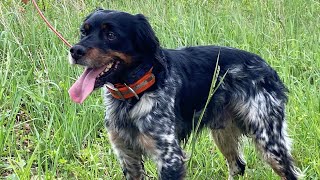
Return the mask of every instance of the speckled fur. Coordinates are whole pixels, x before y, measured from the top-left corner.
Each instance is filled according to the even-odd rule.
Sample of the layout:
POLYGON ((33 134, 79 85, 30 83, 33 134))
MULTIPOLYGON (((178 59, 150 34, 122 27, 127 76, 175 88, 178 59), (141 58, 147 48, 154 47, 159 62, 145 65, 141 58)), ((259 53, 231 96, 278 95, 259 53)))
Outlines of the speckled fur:
MULTIPOLYGON (((139 100, 134 98, 123 101, 113 98, 106 89, 104 97, 106 108, 105 122, 112 146, 120 162, 126 179, 138 180, 144 178, 144 172, 142 156, 150 156, 157 164, 159 175, 159 179, 170 180, 184 179, 186 174, 185 169, 186 156, 180 146, 180 141, 188 137, 199 120, 197 115, 202 111, 207 99, 213 75, 217 62, 220 68, 218 79, 221 83, 208 105, 200 125, 200 130, 206 127, 210 129, 217 145, 226 159, 229 169, 229 179, 236 175, 245 173, 245 161, 241 151, 241 136, 251 137, 264 158, 271 166, 275 172, 284 179, 291 180, 297 179, 299 173, 293 163, 293 159, 290 153, 290 141, 286 133, 285 112, 285 105, 287 101, 287 91, 276 72, 259 56, 251 53, 233 48, 216 46, 208 46, 186 47, 174 50, 162 48, 149 23, 142 14, 134 15, 123 12, 107 10, 98 10, 87 17, 84 23, 91 30, 86 32, 76 47, 83 49, 81 56, 85 56, 87 49, 96 48, 99 57, 107 56, 109 51, 120 52, 123 56, 111 57, 121 62, 117 69, 100 79, 99 83, 127 83, 132 71, 140 64, 152 64, 156 82, 153 86, 141 94, 139 100), (109 28, 116 37, 108 40, 102 34, 108 34, 109 28), (129 56, 130 61, 122 59, 129 56), (221 81, 224 74, 226 74, 225 78, 221 81), (104 26, 108 28, 98 29, 104 26)), ((95 63, 95 66, 101 66, 96 62, 87 62, 86 66, 95 63)))

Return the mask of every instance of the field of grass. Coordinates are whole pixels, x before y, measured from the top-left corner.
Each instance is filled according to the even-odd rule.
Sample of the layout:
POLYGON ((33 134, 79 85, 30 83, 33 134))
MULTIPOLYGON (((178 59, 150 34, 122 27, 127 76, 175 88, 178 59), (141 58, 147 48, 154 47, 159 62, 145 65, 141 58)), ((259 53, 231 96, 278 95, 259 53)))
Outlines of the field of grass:
MULTIPOLYGON (((96 91, 83 105, 72 103, 67 93, 68 89, 83 69, 69 66, 67 59, 68 48, 48 29, 38 15, 31 3, 25 5, 19 0, 0 1, 0 178, 21 179, 123 179, 121 169, 111 149, 103 124, 104 109, 100 91, 96 91)), ((56 28, 72 43, 76 43, 79 35, 78 30, 80 23, 87 14, 97 7, 121 10, 133 13, 143 13, 148 17, 163 47, 174 48, 182 46, 214 44, 239 48, 259 54, 276 69, 290 91, 287 111, 288 131, 294 140, 292 153, 298 165, 305 174, 305 179, 320 179, 320 12, 320 2, 316 0, 272 0, 268 1, 248 0, 235 1, 231 0, 214 1, 198 0, 110 0, 106 1, 96 0, 90 1, 78 0, 39 0, 39 4, 44 13, 56 28)), ((212 141, 208 133, 204 131, 196 144, 192 158, 188 164, 188 179, 226 179, 228 174, 224 158, 212 141)), ((262 161, 249 140, 244 139, 244 150, 247 163, 247 169, 243 179, 277 179, 276 174, 262 161)), ((145 166, 150 179, 158 177, 155 166, 151 161, 147 161, 145 166)), ((190 154, 192 146, 189 141, 183 148, 190 154)))

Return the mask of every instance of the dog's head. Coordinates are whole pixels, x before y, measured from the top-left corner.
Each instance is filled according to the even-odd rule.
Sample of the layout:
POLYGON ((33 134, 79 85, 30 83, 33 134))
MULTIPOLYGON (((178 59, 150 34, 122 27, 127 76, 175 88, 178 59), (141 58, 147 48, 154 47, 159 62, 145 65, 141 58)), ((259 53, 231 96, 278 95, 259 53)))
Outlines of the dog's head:
POLYGON ((77 102, 82 102, 93 90, 101 87, 108 82, 113 83, 122 83, 132 69, 144 63, 151 64, 155 56, 159 49, 159 42, 146 18, 142 14, 133 15, 123 12, 99 9, 88 16, 84 21, 80 28, 81 37, 79 42, 71 48, 69 58, 71 64, 78 64, 86 67, 85 71, 71 88, 69 92, 73 100, 77 102))

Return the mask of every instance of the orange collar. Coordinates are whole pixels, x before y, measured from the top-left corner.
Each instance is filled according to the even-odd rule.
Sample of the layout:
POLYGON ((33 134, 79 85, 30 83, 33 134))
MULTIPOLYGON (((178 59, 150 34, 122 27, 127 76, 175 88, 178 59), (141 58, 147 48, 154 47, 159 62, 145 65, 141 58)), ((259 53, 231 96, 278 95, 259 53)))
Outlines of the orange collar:
POLYGON ((134 97, 136 97, 139 101, 139 96, 137 95, 143 92, 152 86, 155 82, 155 77, 151 70, 154 68, 151 68, 147 73, 138 80, 132 84, 128 85, 126 84, 122 84, 118 83, 114 85, 110 83, 106 84, 106 86, 109 91, 114 98, 122 100, 128 99, 134 97))

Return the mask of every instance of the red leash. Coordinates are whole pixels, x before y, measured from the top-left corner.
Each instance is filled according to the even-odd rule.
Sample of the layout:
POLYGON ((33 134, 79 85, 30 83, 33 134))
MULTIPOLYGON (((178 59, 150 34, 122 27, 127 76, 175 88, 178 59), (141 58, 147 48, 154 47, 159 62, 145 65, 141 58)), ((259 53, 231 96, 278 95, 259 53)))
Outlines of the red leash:
POLYGON ((50 29, 66 44, 69 48, 72 46, 57 30, 53 27, 45 17, 38 6, 35 0, 32 0, 33 3, 38 12, 41 17, 45 22, 50 29))

